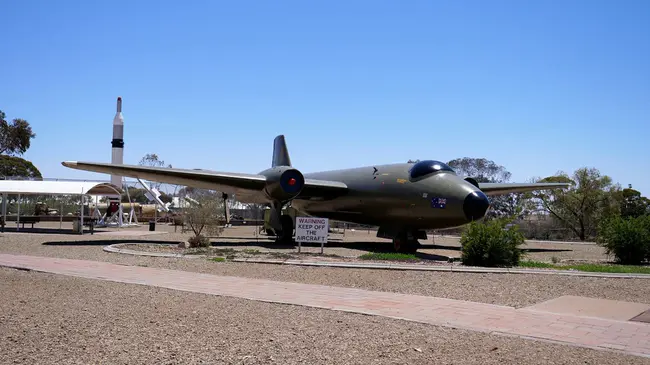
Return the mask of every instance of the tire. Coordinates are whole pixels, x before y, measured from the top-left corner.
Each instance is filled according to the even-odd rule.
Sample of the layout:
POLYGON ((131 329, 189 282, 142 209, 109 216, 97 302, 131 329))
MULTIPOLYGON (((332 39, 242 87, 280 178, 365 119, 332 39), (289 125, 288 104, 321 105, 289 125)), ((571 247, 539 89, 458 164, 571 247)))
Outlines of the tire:
POLYGON ((407 243, 403 249, 403 251, 404 253, 415 254, 420 246, 420 243, 416 240, 410 240, 412 241, 407 241, 407 243))
POLYGON ((392 247, 394 252, 399 252, 401 248, 401 243, 398 238, 394 238, 392 242, 392 247))
POLYGON ((408 240, 404 234, 401 234, 393 239, 393 248, 395 252, 402 253, 416 253, 419 247, 420 247, 420 243, 416 239, 408 240))

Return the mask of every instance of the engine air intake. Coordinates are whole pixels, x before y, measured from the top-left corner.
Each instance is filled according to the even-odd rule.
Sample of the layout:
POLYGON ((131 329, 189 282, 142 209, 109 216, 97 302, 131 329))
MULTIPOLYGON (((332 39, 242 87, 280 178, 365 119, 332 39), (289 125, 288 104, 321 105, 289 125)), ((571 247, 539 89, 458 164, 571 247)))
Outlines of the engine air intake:
POLYGON ((266 195, 270 200, 280 202, 286 202, 291 200, 297 196, 301 192, 304 187, 305 183, 304 177, 300 171, 294 168, 286 166, 280 166, 263 171, 261 174, 266 177, 266 186, 264 190, 266 195))

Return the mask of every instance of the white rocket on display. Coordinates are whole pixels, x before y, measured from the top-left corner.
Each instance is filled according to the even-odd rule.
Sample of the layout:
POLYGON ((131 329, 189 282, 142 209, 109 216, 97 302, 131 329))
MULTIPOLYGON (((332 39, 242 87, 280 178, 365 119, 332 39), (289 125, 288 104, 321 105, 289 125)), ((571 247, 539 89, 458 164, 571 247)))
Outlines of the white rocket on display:
MULTIPOLYGON (((123 149, 124 145, 123 136, 124 120, 122 114, 122 101, 121 97, 117 97, 117 110, 113 122, 112 157, 111 163, 115 164, 123 164, 123 149)), ((122 188, 122 176, 111 175, 111 183, 121 188, 122 188)))

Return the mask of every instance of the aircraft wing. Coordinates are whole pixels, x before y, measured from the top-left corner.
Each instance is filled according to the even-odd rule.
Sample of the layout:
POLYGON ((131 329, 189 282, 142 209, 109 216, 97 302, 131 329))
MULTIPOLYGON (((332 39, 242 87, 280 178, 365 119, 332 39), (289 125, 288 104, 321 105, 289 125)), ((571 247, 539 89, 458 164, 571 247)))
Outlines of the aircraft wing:
POLYGON ((519 193, 539 190, 558 189, 566 188, 570 186, 570 184, 564 183, 479 183, 479 189, 489 196, 492 195, 500 195, 512 193, 519 193))
MULTIPOLYGON (((70 168, 142 179, 164 183, 208 189, 235 195, 237 200, 246 203, 264 203, 268 201, 263 191, 266 185, 266 176, 258 174, 232 173, 195 169, 197 170, 185 169, 150 167, 142 166, 70 161, 65 161, 63 165, 70 168)), ((302 199, 325 199, 333 195, 339 195, 347 191, 347 186, 342 182, 306 179, 304 189, 297 198, 302 199)))

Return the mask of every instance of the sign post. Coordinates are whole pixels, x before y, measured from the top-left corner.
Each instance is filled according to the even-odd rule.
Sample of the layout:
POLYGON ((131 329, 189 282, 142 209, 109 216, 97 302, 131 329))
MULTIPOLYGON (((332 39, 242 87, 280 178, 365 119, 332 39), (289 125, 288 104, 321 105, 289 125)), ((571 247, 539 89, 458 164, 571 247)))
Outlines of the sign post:
POLYGON ((296 232, 295 241, 298 242, 298 252, 301 253, 301 242, 315 242, 321 244, 321 255, 324 251, 324 244, 327 243, 329 227, 329 222, 327 218, 305 217, 296 217, 296 232))

